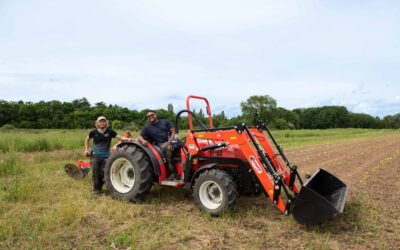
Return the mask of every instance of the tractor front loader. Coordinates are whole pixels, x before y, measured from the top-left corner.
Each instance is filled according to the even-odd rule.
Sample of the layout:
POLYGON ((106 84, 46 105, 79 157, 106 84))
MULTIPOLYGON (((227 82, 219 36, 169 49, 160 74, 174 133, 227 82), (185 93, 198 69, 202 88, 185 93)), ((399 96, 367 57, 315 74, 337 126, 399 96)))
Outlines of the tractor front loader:
POLYGON ((105 169, 105 181, 109 192, 113 198, 135 202, 144 200, 148 195, 153 184, 178 188, 185 188, 193 191, 194 200, 201 210, 218 217, 223 211, 232 207, 238 195, 258 195, 264 193, 280 211, 286 215, 293 214, 294 218, 301 224, 317 224, 330 218, 343 211, 347 192, 347 186, 335 176, 324 170, 320 169, 304 182, 301 178, 296 166, 292 165, 266 125, 264 124, 253 127, 243 124, 236 126, 220 128, 214 128, 209 102, 206 98, 197 96, 189 96, 186 101, 187 109, 179 112, 176 117, 175 126, 178 134, 181 115, 187 113, 189 124, 189 129, 184 138, 173 140, 174 153, 173 162, 180 179, 172 181, 167 179, 170 173, 167 167, 167 163, 160 149, 153 145, 144 146, 139 141, 119 143, 107 161, 105 169), (205 101, 209 122, 209 127, 205 126, 190 110, 190 99, 197 99, 205 101), (193 118, 201 128, 193 129, 193 118))
POLYGON ((297 221, 301 224, 316 224, 328 219, 343 211, 346 197, 347 189, 346 185, 336 177, 321 168, 315 173, 305 182, 301 179, 296 166, 292 166, 281 148, 277 143, 270 130, 266 125, 262 125, 250 128, 243 123, 242 125, 228 128, 192 130, 186 137, 186 144, 189 148, 188 152, 193 157, 197 156, 201 159, 200 153, 206 146, 198 148, 198 140, 208 140, 216 142, 215 147, 229 147, 237 152, 242 160, 247 166, 248 173, 254 177, 255 182, 260 185, 262 190, 278 209, 286 215, 292 213, 297 221), (276 152, 268 139, 267 134, 276 148, 276 152), (300 182, 300 188, 297 186, 300 182))

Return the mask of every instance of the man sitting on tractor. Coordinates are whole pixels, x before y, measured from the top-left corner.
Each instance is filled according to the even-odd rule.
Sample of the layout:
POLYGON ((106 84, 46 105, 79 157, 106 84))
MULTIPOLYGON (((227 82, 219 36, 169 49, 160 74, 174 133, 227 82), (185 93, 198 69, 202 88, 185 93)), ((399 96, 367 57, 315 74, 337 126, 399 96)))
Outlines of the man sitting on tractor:
POLYGON ((173 164, 172 157, 173 147, 171 143, 175 136, 175 129, 170 121, 163 119, 158 119, 156 112, 157 111, 151 110, 147 113, 147 117, 149 124, 143 128, 138 138, 141 143, 146 146, 150 143, 162 150, 163 157, 167 159, 168 164, 168 168, 171 173, 169 180, 174 180, 178 179, 178 175, 176 174, 176 170, 173 164))
POLYGON ((95 123, 96 129, 92 130, 86 138, 85 141, 85 145, 84 156, 91 156, 91 160, 93 184, 93 193, 97 195, 101 194, 102 187, 104 183, 104 169, 106 160, 109 156, 110 152, 110 147, 112 139, 116 138, 122 141, 128 141, 133 139, 124 136, 120 136, 113 130, 108 127, 108 121, 103 115, 97 118, 95 123), (89 151, 89 144, 91 139, 93 139, 93 145, 92 152, 89 151))

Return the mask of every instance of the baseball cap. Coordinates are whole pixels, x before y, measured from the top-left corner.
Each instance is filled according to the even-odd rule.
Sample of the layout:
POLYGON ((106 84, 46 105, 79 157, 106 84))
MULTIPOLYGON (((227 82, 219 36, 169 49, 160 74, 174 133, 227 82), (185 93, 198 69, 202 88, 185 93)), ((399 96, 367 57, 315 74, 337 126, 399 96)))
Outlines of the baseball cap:
POLYGON ((96 122, 100 122, 99 121, 103 120, 107 121, 106 117, 104 116, 99 116, 96 121, 96 122))

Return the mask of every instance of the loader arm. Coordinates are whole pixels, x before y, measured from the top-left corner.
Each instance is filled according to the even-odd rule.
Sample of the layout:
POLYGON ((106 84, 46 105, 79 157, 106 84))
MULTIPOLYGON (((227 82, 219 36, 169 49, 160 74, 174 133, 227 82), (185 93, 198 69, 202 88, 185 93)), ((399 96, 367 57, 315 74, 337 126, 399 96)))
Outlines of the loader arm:
MULTIPOLYGON (((294 193, 298 193, 299 191, 298 187, 294 183, 296 176, 301 184, 303 182, 299 177, 296 167, 292 167, 281 149, 276 152, 273 147, 266 135, 263 131, 261 127, 256 128, 251 128, 249 129, 252 135, 259 143, 262 147, 272 164, 278 171, 284 173, 284 182, 294 193), (292 185, 291 183, 292 180, 292 185)), ((275 142, 275 141, 271 134, 269 134, 271 139, 275 142)))

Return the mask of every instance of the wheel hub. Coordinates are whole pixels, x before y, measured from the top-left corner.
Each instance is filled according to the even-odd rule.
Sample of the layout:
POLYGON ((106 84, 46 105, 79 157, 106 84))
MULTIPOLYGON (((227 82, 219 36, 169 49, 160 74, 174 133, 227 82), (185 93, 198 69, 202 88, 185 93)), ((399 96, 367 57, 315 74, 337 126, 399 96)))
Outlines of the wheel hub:
POLYGON ((216 182, 212 181, 207 181, 203 183, 202 183, 200 187, 199 192, 200 199, 203 205, 207 207, 209 209, 217 209, 222 204, 223 196, 222 190, 221 188, 216 182))
POLYGON ((120 158, 120 159, 115 160, 112 164, 110 172, 110 179, 112 184, 116 191, 120 192, 121 193, 126 193, 130 191, 133 187, 135 183, 135 171, 133 167, 133 165, 129 160, 124 158, 120 158))

